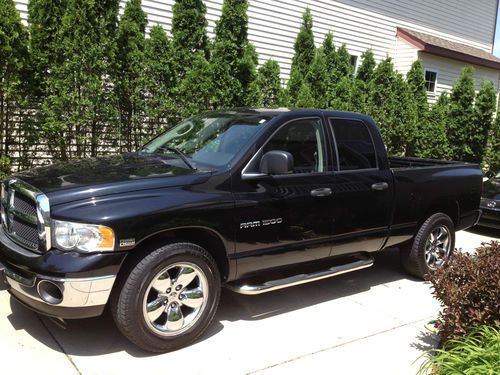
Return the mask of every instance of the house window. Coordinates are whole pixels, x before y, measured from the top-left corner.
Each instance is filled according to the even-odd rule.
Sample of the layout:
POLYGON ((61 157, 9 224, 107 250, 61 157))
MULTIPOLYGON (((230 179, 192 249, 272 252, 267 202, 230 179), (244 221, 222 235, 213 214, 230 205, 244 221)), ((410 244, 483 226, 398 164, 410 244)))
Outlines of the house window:
POLYGON ((350 55, 350 65, 351 63, 353 73, 356 73, 357 65, 358 56, 354 55, 350 55))
POLYGON ((427 92, 431 93, 435 93, 436 88, 437 76, 437 72, 428 70, 426 70, 425 73, 425 80, 426 88, 427 92))

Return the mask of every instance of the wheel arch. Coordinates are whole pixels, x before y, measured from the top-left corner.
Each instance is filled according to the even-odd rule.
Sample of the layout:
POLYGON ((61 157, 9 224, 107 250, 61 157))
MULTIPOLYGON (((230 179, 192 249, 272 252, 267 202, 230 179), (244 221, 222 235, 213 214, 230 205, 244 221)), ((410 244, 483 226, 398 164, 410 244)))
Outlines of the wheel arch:
POLYGON ((457 201, 433 201, 428 207, 424 214, 420 220, 418 227, 419 227, 431 216, 437 213, 443 213, 450 217, 455 227, 457 227, 459 220, 460 214, 460 210, 459 205, 457 201))
POLYGON ((167 243, 176 242, 190 242, 202 247, 213 257, 218 267, 222 282, 228 279, 230 270, 228 255, 228 246, 226 242, 219 233, 212 229, 200 226, 185 226, 183 227, 170 228, 163 231, 154 233, 141 240, 130 252, 126 259, 122 269, 126 269, 125 265, 136 260, 144 257, 147 252, 159 248, 167 243))

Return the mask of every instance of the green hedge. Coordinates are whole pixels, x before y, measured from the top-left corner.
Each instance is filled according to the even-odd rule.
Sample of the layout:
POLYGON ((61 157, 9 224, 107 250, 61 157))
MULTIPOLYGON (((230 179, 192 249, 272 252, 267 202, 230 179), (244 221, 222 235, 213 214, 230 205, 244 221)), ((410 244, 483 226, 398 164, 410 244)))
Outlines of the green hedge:
POLYGON ((473 69, 466 66, 450 94, 431 107, 427 104, 422 65, 416 60, 406 78, 396 72, 390 57, 376 64, 371 50, 364 52, 357 74, 353 73, 346 45, 335 47, 333 34, 328 33, 319 49, 314 44, 312 12, 306 7, 294 46, 291 74, 285 88, 281 86, 279 65, 272 59, 257 69, 258 57, 254 47, 248 40, 248 0, 224 0, 220 19, 216 23, 214 40, 207 38, 206 7, 202 0, 178 0, 173 4, 172 37, 157 25, 146 34, 147 18, 139 0, 128 0, 122 18, 118 16, 119 0, 30 0, 28 6, 28 27, 23 26, 13 0, 0 0, 0 120, 1 152, 23 167, 31 165, 37 144, 44 143, 46 151, 54 158, 63 160, 99 155, 113 150, 132 151, 154 134, 173 125, 182 118, 201 111, 238 106, 294 106, 356 111, 369 114, 376 120, 391 154, 456 159, 490 164, 492 168, 499 168, 499 121, 493 122, 496 100, 493 83, 484 82, 478 95, 474 92, 473 69), (23 146, 14 150, 17 141, 23 146))

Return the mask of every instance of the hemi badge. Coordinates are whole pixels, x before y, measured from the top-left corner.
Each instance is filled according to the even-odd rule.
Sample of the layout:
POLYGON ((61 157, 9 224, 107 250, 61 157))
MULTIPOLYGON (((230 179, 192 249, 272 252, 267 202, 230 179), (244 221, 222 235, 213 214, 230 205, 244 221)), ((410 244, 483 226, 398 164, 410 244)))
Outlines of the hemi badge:
POLYGON ((120 242, 120 247, 127 247, 134 246, 135 244, 135 239, 133 238, 129 239, 121 239, 120 242))

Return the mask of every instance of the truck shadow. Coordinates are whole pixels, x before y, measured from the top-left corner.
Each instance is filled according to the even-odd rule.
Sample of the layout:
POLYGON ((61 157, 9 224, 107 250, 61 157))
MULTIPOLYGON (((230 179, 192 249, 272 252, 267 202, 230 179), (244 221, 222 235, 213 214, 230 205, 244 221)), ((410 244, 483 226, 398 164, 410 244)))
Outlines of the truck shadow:
MULTIPOLYGON (((221 301, 214 321, 198 342, 206 340, 222 331, 224 327, 223 321, 236 321, 240 320, 257 321, 328 301, 333 300, 367 291, 377 285, 388 283, 398 280, 406 279, 419 283, 423 282, 410 277, 403 271, 399 261, 399 252, 395 249, 389 249, 375 256, 375 265, 370 268, 315 282, 256 296, 245 296, 234 293, 226 289, 222 290, 221 301)), ((115 326, 109 310, 102 317, 79 320, 68 320, 65 328, 61 327, 48 318, 37 315, 28 311, 11 297, 10 302, 12 313, 8 317, 14 328, 26 330, 33 337, 52 349, 69 355, 82 356, 92 356, 124 351, 135 357, 146 357, 155 355, 140 350, 124 338, 115 326), (41 329, 39 323, 43 324, 53 340, 41 329)))
POLYGON ((468 232, 483 236, 490 237, 494 239, 500 240, 500 230, 498 229, 491 228, 478 226, 475 226, 466 230, 468 232))

